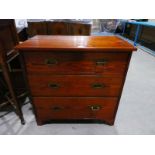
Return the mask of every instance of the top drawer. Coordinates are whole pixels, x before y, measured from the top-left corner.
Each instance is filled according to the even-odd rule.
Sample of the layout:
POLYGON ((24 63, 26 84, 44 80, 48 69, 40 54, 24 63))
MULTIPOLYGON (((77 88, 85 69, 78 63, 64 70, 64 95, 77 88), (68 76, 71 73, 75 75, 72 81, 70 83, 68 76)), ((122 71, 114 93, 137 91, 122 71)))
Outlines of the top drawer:
POLYGON ((123 76, 123 75, 125 71, 128 60, 129 53, 122 53, 116 52, 118 53, 95 53, 75 52, 52 52, 48 51, 50 52, 30 52, 24 53, 25 58, 26 62, 27 72, 31 74, 63 74, 67 75, 67 74, 71 75, 94 74, 103 74, 106 76, 123 76))

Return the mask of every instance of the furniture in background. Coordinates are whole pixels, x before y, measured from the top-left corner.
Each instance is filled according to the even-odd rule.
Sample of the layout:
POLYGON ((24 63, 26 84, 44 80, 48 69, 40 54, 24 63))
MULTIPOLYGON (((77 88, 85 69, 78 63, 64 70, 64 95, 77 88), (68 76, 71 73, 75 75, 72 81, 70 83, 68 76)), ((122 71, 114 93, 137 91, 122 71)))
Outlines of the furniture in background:
POLYGON ((86 35, 86 36, 91 34, 91 25, 90 24, 76 23, 68 23, 69 27, 69 35, 84 35, 82 36, 86 35))
POLYGON ((17 32, 18 36, 20 42, 22 42, 28 39, 27 28, 25 27, 23 28, 18 30, 17 28, 17 32))
POLYGON ((24 82, 23 75, 20 62, 18 53, 15 52, 14 47, 19 44, 18 34, 17 33, 14 20, 12 19, 0 19, 0 39, 3 45, 4 51, 6 52, 6 56, 12 58, 10 62, 9 60, 8 66, 9 64, 9 69, 11 73, 12 79, 14 81, 13 84, 16 92, 19 93, 26 91, 25 83, 24 82))
POLYGON ((27 28, 27 20, 25 19, 15 19, 15 23, 18 36, 20 42, 24 41, 28 39, 27 28))
POLYGON ((119 20, 117 19, 100 19, 99 21, 101 29, 100 31, 103 32, 109 32, 114 33, 115 32, 117 27, 119 23, 119 20))
MULTIPOLYGON (((19 100, 17 96, 24 96, 26 90, 22 72, 19 59, 19 55, 14 49, 15 46, 19 44, 18 37, 14 21, 13 19, 8 19, 10 20, 5 19, 1 19, 0 22, 0 63, 1 67, 0 72, 1 79, 4 79, 4 84, 6 81, 6 84, 8 88, 9 96, 7 96, 7 103, 13 103, 11 104, 15 106, 14 107, 21 120, 21 123, 24 124, 24 121, 23 116, 19 102, 19 100)), ((2 89, 1 92, 2 94, 6 94, 5 90, 2 89)), ((1 103, 1 106, 5 104, 1 103)), ((6 96, 3 97, 6 99, 6 96)))
POLYGON ((47 31, 46 35, 67 35, 68 33, 68 24, 65 22, 58 22, 54 21, 54 22, 49 21, 47 22, 46 23, 47 27, 47 31))
MULTIPOLYGON (((0 90, 2 95, 2 93, 4 94, 3 98, 7 100, 5 101, 4 102, 0 104, 0 108, 1 108, 9 103, 12 105, 16 113, 19 117, 21 121, 22 124, 25 124, 24 117, 23 119, 23 114, 22 112, 20 103, 16 93, 15 92, 13 85, 13 83, 11 79, 11 75, 8 67, 8 63, 12 58, 7 56, 6 53, 6 52, 3 46, 3 41, 0 40, 0 64, 3 76, 7 86, 5 87, 6 91, 5 89, 6 93, 2 92, 2 89, 0 90), (6 92, 7 88, 8 86, 8 92, 7 90, 6 92)), ((18 97, 21 97, 25 94, 22 94, 18 97)))
POLYGON ((25 63, 23 65, 25 72, 25 78, 29 87, 29 91, 36 116, 37 124, 41 125, 50 121, 72 120, 82 120, 101 121, 113 126, 122 91, 131 56, 133 50, 137 49, 127 42, 115 36, 36 36, 15 47, 19 50, 21 58, 25 63))
POLYGON ((91 33, 91 24, 79 22, 63 21, 41 21, 34 21, 28 20, 28 33, 29 37, 31 37, 37 35, 90 35, 91 33))
POLYGON ((124 25, 124 29, 123 30, 122 35, 134 41, 134 45, 138 45, 136 44, 138 43, 149 48, 153 50, 155 50, 155 22, 143 22, 127 21, 122 21, 124 25))
POLYGON ((28 36, 31 37, 35 36, 36 35, 46 35, 47 33, 47 25, 45 21, 36 21, 34 22, 28 21, 28 31, 27 29, 28 33, 28 36))

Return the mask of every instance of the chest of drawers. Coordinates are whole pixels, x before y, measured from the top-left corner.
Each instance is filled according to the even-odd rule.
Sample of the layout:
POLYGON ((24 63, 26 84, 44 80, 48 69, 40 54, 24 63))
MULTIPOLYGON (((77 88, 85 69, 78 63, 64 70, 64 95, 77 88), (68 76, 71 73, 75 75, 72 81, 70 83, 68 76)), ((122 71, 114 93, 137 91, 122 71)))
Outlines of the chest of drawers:
POLYGON ((23 68, 25 71, 25 77, 28 86, 38 125, 41 125, 47 122, 54 120, 99 120, 113 126, 118 107, 129 63, 132 52, 137 49, 127 42, 117 37, 111 36, 103 37, 105 36, 36 36, 31 39, 15 47, 19 50, 23 64, 23 68))

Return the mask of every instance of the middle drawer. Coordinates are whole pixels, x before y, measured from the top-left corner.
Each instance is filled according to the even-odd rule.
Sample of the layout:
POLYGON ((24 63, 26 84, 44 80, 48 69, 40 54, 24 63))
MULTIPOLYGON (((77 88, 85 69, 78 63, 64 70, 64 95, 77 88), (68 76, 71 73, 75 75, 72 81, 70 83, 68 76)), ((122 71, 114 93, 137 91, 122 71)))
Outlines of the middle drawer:
POLYGON ((94 75, 83 75, 79 76, 71 75, 64 75, 66 76, 60 75, 38 76, 32 75, 28 75, 29 87, 30 85, 31 90, 31 94, 36 97, 39 96, 60 96, 64 97, 67 96, 89 96, 113 96, 115 97, 119 96, 123 82, 123 78, 113 78, 100 76, 94 75))

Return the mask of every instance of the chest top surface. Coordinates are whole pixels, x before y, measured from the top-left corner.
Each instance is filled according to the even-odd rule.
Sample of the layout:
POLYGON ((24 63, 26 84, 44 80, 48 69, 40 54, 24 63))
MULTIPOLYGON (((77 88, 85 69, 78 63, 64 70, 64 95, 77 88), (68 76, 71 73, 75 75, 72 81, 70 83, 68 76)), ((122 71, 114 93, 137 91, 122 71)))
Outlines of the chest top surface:
POLYGON ((42 35, 38 35, 16 46, 16 49, 19 49, 20 52, 25 51, 35 51, 42 50, 49 51, 47 50, 64 51, 89 51, 96 52, 94 51, 109 52, 117 51, 122 52, 131 52, 136 50, 136 48, 132 45, 126 41, 118 37, 114 36, 56 36, 42 35))

